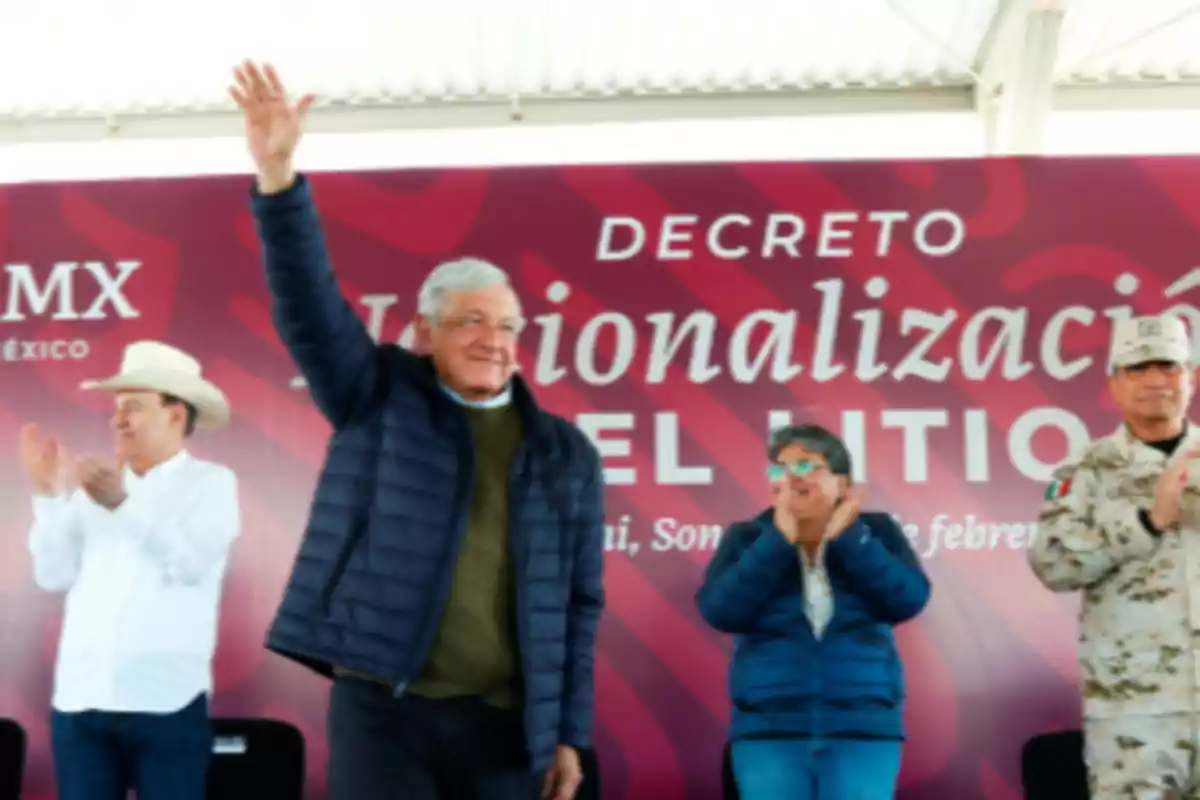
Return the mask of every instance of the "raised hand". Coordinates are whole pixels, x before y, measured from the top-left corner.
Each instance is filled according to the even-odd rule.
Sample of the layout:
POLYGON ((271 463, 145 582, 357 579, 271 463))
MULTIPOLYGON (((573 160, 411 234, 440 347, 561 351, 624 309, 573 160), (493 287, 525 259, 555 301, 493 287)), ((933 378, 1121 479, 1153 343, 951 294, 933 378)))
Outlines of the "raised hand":
POLYGON ((53 436, 44 438, 37 423, 29 423, 22 427, 19 436, 19 446, 20 456, 25 469, 36 491, 41 494, 51 495, 60 491, 64 484, 65 457, 59 440, 53 436))
POLYGON ((235 85, 229 87, 230 94, 243 112, 247 145, 258 170, 259 190, 266 194, 279 192, 289 187, 294 180, 295 174, 292 164, 292 157, 301 136, 305 116, 314 99, 314 95, 306 94, 292 104, 276 71, 269 65, 260 66, 248 60, 234 69, 235 85))

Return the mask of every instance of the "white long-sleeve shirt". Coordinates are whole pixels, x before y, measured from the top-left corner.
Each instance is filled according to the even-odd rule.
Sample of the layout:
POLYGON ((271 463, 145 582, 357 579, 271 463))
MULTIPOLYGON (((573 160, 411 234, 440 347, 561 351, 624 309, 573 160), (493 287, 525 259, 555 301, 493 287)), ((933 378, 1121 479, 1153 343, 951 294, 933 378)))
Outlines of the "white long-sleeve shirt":
POLYGON ((34 497, 34 521, 30 536, 35 581, 42 589, 67 592, 56 670, 53 707, 62 712, 97 710, 120 712, 170 713, 182 709, 199 694, 211 692, 221 588, 230 549, 241 528, 236 475, 228 468, 180 453, 139 477, 127 468, 123 477, 127 499, 113 512, 97 504, 82 490, 58 497, 34 497))

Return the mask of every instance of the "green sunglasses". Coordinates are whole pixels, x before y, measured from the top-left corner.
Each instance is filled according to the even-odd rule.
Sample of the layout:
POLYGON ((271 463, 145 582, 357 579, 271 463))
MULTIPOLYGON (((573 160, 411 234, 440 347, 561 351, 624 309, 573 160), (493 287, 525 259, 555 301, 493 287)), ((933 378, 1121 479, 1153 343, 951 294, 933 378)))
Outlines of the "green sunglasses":
POLYGON ((767 476, 771 482, 781 482, 788 476, 799 478, 805 478, 828 468, 825 464, 818 461, 798 461, 785 464, 770 464, 767 468, 767 476))

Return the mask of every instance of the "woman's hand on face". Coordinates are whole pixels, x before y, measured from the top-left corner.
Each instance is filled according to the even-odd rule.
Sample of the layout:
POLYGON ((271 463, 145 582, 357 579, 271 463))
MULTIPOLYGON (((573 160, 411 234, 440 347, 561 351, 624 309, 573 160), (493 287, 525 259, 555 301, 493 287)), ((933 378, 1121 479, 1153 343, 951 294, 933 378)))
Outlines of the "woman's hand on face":
POLYGON ((826 528, 825 536, 829 539, 835 539, 851 526, 858 519, 866 493, 865 487, 855 486, 849 488, 842 499, 834 509, 826 528))
POLYGON ((793 509, 796 504, 795 491, 789 481, 785 481, 778 486, 774 500, 774 522, 776 527, 787 540, 794 544, 799 543, 801 533, 798 519, 793 509))

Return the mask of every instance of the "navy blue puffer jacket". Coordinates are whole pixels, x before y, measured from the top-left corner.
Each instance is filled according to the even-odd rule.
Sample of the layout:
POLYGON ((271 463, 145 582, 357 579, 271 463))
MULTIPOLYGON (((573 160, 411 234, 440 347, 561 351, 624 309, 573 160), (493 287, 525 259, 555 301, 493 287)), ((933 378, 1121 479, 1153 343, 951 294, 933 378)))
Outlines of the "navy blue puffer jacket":
POLYGON ((797 551, 775 527, 771 510, 726 530, 696 599, 703 617, 716 629, 737 635, 729 680, 733 704, 731 738, 787 737, 904 739, 903 708, 905 694, 903 670, 893 635, 893 626, 917 615, 929 601, 930 585, 904 533, 890 515, 868 512, 826 547, 825 561, 834 599, 834 613, 820 640, 815 637, 806 615, 802 572, 797 551))
MULTIPOLYGON (((465 412, 440 389, 431 362, 391 345, 377 346, 338 289, 307 180, 300 177, 292 188, 276 195, 253 197, 276 328, 306 380, 314 400, 334 428, 293 572, 267 641, 268 648, 329 676, 337 666, 388 680, 399 696, 424 665, 449 587, 474 487, 474 446, 465 412)), ((518 644, 524 682, 526 738, 534 769, 550 765, 556 744, 590 747, 594 698, 593 660, 597 627, 603 604, 603 480, 597 451, 578 427, 538 408, 524 383, 516 379, 512 395, 524 419, 525 439, 510 479, 510 535, 517 578, 518 644)))

